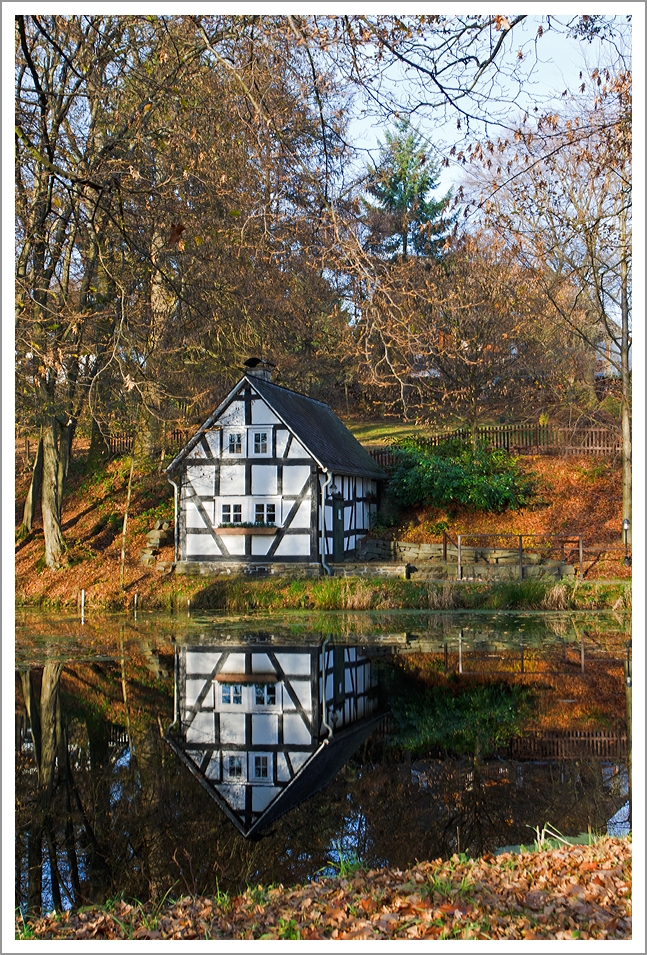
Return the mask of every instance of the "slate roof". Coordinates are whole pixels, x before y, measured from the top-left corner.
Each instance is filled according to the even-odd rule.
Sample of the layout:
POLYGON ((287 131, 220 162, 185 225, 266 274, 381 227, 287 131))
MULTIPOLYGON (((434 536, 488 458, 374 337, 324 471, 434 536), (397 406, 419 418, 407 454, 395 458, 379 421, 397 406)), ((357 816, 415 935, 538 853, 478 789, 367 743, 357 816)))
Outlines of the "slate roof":
POLYGON ((211 426, 235 397, 243 383, 248 383, 292 432, 323 469, 341 474, 373 478, 377 480, 385 480, 387 475, 350 432, 327 404, 255 376, 246 374, 208 419, 186 446, 167 467, 166 471, 173 471, 197 442, 202 431, 211 426))

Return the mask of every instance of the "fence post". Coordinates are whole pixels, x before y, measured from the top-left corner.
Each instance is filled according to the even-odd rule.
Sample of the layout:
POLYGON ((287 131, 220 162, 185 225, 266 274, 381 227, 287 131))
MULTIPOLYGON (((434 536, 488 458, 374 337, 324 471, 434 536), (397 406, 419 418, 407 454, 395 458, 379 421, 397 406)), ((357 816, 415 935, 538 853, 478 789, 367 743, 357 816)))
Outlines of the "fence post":
POLYGON ((460 580, 462 579, 462 535, 458 533, 457 538, 457 579, 460 580))
POLYGON ((581 534, 578 539, 579 543, 579 562, 580 580, 584 580, 583 565, 583 542, 581 534))
POLYGON ((443 539, 442 548, 443 562, 446 563, 447 561, 447 534, 445 530, 443 530, 443 539))
POLYGON ((519 579, 523 581, 523 537, 520 533, 519 538, 519 579))

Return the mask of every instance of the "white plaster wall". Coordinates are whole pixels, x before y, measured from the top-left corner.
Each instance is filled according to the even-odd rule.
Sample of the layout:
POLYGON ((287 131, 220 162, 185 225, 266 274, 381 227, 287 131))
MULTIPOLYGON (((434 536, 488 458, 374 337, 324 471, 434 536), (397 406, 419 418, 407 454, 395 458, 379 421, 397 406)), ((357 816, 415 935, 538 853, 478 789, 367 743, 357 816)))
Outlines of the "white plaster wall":
POLYGON ((311 663, 310 653, 277 653, 276 656, 277 661, 286 675, 310 675, 311 663))
POLYGON ((290 753, 290 758, 295 774, 309 759, 311 754, 308 752, 297 752, 299 751, 290 753))
POLYGON ((275 552, 277 557, 286 556, 309 556, 310 552, 310 535, 289 535, 285 537, 278 546, 275 552))
POLYGON ((251 468, 252 495, 258 495, 273 496, 277 494, 277 470, 275 465, 265 464, 253 464, 251 468))
POLYGON ((301 443, 294 437, 288 454, 288 458, 306 458, 310 457, 310 456, 301 443))
POLYGON ((284 713, 283 720, 283 732, 284 742, 289 745, 309 745, 311 742, 311 736, 306 726, 300 716, 295 713, 284 713))
POLYGON ((277 777, 279 781, 286 782, 290 780, 290 773, 285 754, 282 752, 277 752, 277 777))
POLYGON ((245 657, 244 653, 232 653, 227 658, 221 670, 221 674, 239 674, 244 673, 245 665, 245 657))
MULTIPOLYGON (((206 524, 198 507, 192 500, 185 503, 185 517, 187 529, 196 528, 204 528, 210 525, 206 524)), ((213 526, 214 510, 214 501, 206 501, 201 503, 209 521, 213 526)))
POLYGON ((191 723, 187 728, 186 739, 187 743, 208 742, 214 743, 215 735, 214 711, 197 712, 191 723))
POLYGON ((212 455, 215 457, 220 457, 220 429, 207 432, 206 437, 207 442, 212 455))
POLYGON ((274 413, 265 403, 261 398, 252 399, 252 425, 268 425, 280 423, 280 420, 274 413))
POLYGON ((294 681, 292 684, 292 688, 300 702, 306 713, 310 714, 312 703, 310 681, 294 681))
MULTIPOLYGON (((240 556, 245 554, 245 535, 230 535, 228 536, 222 532, 221 537, 230 555, 240 556)), ((226 528, 222 530, 226 531, 226 528)))
POLYGON ((215 469, 213 465, 196 465, 187 467, 187 478, 197 495, 202 496, 213 496, 215 487, 215 469))
MULTIPOLYGON (((309 493, 301 504, 290 526, 297 528, 305 527, 309 528, 310 524, 311 510, 311 498, 309 493)), ((285 502, 285 506, 287 509, 287 505, 291 502, 285 502)))
MULTIPOLYGON (((192 707, 195 703, 199 694, 203 689, 205 682, 205 678, 192 679, 186 678, 186 707, 192 707)), ((213 682, 209 687, 208 691, 201 705, 203 709, 214 708, 214 703, 213 682)))
POLYGON ((186 538, 186 553, 188 557, 200 555, 211 556, 220 556, 221 552, 215 540, 209 535, 202 535, 187 533, 186 538))
POLYGON ((252 671, 255 673, 271 674, 275 673, 274 668, 267 654, 254 652, 251 658, 252 671))
POLYGON ((222 465, 220 469, 220 496, 240 496, 245 494, 245 469, 243 465, 222 465))
POLYGON ((285 449, 288 441, 289 433, 287 430, 277 430, 276 435, 276 451, 277 457, 283 457, 285 453, 285 449))
POLYGON ((269 713, 254 713, 252 716, 252 744, 257 745, 269 745, 276 744, 278 740, 278 715, 269 713))
POLYGON ((252 555, 257 556, 266 556, 274 538, 268 535, 266 536, 252 536, 251 547, 252 555))
POLYGON ((245 421, 244 402, 239 400, 237 401, 233 401, 230 405, 222 414, 219 419, 219 423, 223 426, 229 426, 244 425, 245 421))
POLYGON ((310 474, 310 468, 306 465, 283 465, 283 495, 296 495, 300 493, 305 483, 309 480, 310 474))
POLYGON ((255 812, 261 812, 266 808, 281 791, 281 787, 265 786, 256 785, 252 787, 252 810, 255 812))
POLYGON ((185 662, 186 673, 210 673, 216 665, 220 658, 221 652, 209 652, 201 653, 193 651, 186 651, 185 662))
POLYGON ((235 783, 227 783, 225 774, 225 781, 216 787, 230 807, 234 810, 244 810, 245 807, 246 787, 238 781, 235 783))
POLYGON ((232 743, 245 744, 245 713, 232 713, 232 712, 220 712, 220 739, 222 744, 232 743))

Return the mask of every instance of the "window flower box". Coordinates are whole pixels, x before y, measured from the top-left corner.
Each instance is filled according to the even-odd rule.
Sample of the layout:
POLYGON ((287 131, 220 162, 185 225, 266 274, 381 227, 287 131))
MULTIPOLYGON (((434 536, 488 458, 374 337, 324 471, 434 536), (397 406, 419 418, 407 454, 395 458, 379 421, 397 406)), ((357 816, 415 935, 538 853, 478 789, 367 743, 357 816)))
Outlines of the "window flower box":
POLYGON ((236 524, 222 524, 215 528, 218 533, 222 535, 274 535, 278 528, 274 525, 242 523, 236 524))

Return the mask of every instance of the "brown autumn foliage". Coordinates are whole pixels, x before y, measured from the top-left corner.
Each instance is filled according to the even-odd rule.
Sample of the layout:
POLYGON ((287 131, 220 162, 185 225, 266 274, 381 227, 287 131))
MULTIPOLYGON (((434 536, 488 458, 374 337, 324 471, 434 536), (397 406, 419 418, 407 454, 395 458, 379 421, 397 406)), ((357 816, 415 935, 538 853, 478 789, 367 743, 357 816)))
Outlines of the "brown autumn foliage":
POLYGON ((110 907, 92 907, 58 917, 46 916, 29 922, 15 921, 18 938, 68 940, 315 939, 400 939, 556 939, 631 939, 631 841, 605 838, 590 846, 564 846, 552 851, 488 854, 477 860, 462 857, 420 863, 405 871, 394 869, 359 870, 344 877, 318 880, 301 886, 250 887, 235 898, 187 897, 159 904, 133 905, 121 901, 110 907))
MULTIPOLYGON (((42 567, 43 537, 38 514, 31 534, 16 546, 16 592, 23 602, 34 602, 44 597, 51 601, 74 602, 83 588, 89 601, 113 599, 116 607, 130 604, 134 593, 160 599, 169 585, 169 575, 138 564, 139 551, 146 545, 146 533, 158 518, 173 520, 172 492, 163 475, 151 467, 136 472, 129 520, 123 594, 119 594, 121 531, 127 491, 128 459, 116 459, 90 479, 81 469, 72 471, 63 511, 63 526, 71 567, 56 571, 42 567)), ((408 541, 431 542, 441 540, 433 525, 440 520, 448 520, 450 533, 584 535, 586 579, 631 579, 631 567, 623 567, 624 550, 620 541, 621 511, 619 464, 613 460, 582 457, 529 456, 521 458, 522 467, 538 474, 541 505, 499 515, 461 509, 450 517, 439 509, 420 509, 404 514, 400 525, 387 532, 388 536, 408 541)), ((16 528, 20 527, 23 499, 29 483, 29 472, 21 467, 21 455, 18 449, 16 484, 16 528)), ((166 547, 159 556, 172 562, 173 547, 166 547)), ((84 450, 81 444, 78 454, 82 466, 84 450)))

